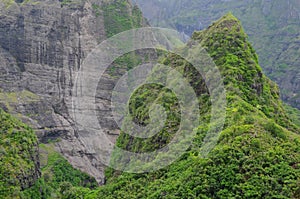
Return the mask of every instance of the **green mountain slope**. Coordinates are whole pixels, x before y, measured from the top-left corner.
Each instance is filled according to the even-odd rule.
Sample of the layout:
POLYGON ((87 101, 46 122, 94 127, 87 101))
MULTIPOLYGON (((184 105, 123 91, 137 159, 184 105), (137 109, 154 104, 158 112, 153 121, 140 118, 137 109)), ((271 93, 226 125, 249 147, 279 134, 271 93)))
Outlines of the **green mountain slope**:
POLYGON ((40 175, 39 166, 38 150, 38 146, 37 139, 33 131, 29 127, 6 113, 0 108, 0 198, 17 198, 22 190, 32 186, 40 175))
MULTIPOLYGON (((197 93, 201 103, 202 111, 201 117, 202 123, 197 129, 197 134, 190 149, 177 161, 168 167, 155 172, 143 174, 133 174, 117 172, 110 169, 106 170, 107 184, 96 191, 89 193, 85 197, 110 198, 300 198, 300 142, 299 127, 292 123, 286 114, 281 103, 277 86, 262 74, 258 61, 257 55, 247 40, 247 36, 244 32, 238 20, 229 13, 206 30, 194 33, 192 37, 192 41, 188 43, 193 53, 197 53, 198 46, 206 47, 208 52, 213 58, 224 77, 224 83, 227 91, 226 96, 228 102, 226 111, 227 115, 226 121, 217 145, 205 159, 199 153, 202 141, 209 127, 208 123, 210 115, 210 105, 205 86, 201 84, 201 78, 189 65, 173 54, 167 55, 162 62, 171 66, 180 71, 193 82, 198 79, 198 84, 193 84, 194 88, 199 88, 197 93)), ((176 114, 176 100, 169 91, 153 86, 145 86, 132 97, 131 112, 136 121, 147 124, 148 107, 154 99, 174 112, 168 119, 166 126, 176 123, 178 118, 176 114), (133 103, 142 99, 144 103, 133 103), (150 93, 159 93, 154 95, 150 93)), ((144 140, 128 136, 124 133, 120 135, 117 145, 131 151, 150 151, 161 147, 172 138, 174 128, 168 131, 164 129, 156 136, 144 140)))
POLYGON ((98 185, 95 179, 80 171, 72 167, 68 161, 55 151, 53 145, 42 145, 38 146, 37 138, 32 129, 18 120, 6 113, 0 109, 0 182, 0 198, 60 198, 69 191, 75 189, 86 190, 84 191, 89 192, 91 188, 96 188, 98 185))
MULTIPOLYGON (((184 48, 190 49, 189 57, 197 56, 203 46, 213 59, 224 78, 227 102, 225 127, 222 131, 216 147, 204 159, 201 155, 201 146, 208 129, 213 128, 215 124, 209 124, 212 109, 208 90, 202 77, 194 68, 179 56, 171 53, 166 54, 161 58, 161 62, 174 68, 187 78, 194 89, 200 102, 201 112, 201 120, 190 148, 176 162, 165 168, 151 173, 139 174, 124 173, 110 169, 106 169, 106 184, 98 189, 94 179, 74 168, 59 154, 55 152, 52 144, 40 145, 41 167, 42 174, 39 180, 39 161, 37 157, 37 144, 36 137, 30 129, 0 110, 1 148, 1 160, 0 197, 17 198, 154 198, 300 198, 300 128, 292 121, 297 121, 297 112, 288 109, 295 116, 290 119, 280 99, 278 87, 264 75, 258 61, 258 57, 240 23, 232 14, 227 14, 207 29, 193 34, 192 39, 184 48)), ((131 99, 129 108, 134 121, 145 126, 149 123, 149 107, 154 101, 165 107, 167 111, 167 121, 164 128, 156 135, 147 139, 140 139, 129 136, 126 132, 121 133, 117 141, 118 146, 127 150, 137 152, 145 152, 152 151, 168 144, 178 128, 180 117, 179 105, 176 96, 169 90, 156 85, 146 85, 135 91, 131 99)), ((110 18, 114 18, 114 26, 108 26, 107 33, 112 35, 120 31, 120 24, 125 24, 123 28, 129 27, 120 15, 112 16, 111 11, 116 11, 114 4, 107 4, 106 23, 111 24, 110 18)), ((115 64, 128 69, 141 60, 136 60, 133 53, 117 60, 115 64)), ((134 19, 130 27, 136 27, 134 19)), ((96 13, 99 7, 92 7, 96 13)))
POLYGON ((282 99, 295 107, 300 108, 300 97, 299 76, 300 72, 299 68, 300 62, 299 56, 300 20, 300 4, 298 0, 289 0, 285 1, 281 0, 259 0, 249 1, 231 0, 227 1, 223 0, 214 0, 210 1, 200 0, 154 0, 150 1, 144 0, 135 0, 141 8, 145 16, 153 26, 171 27, 190 35, 195 30, 200 30, 206 27, 211 23, 225 14, 230 11, 241 20, 260 58, 260 65, 268 76, 279 85, 282 92, 282 99))

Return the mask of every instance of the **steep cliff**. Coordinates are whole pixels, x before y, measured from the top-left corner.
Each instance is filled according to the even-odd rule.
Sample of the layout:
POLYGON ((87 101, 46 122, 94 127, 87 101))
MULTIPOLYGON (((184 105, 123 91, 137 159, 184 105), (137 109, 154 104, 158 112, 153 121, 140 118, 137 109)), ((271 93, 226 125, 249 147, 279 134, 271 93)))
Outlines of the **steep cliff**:
POLYGON ((190 35, 196 30, 200 30, 205 28, 212 22, 230 11, 241 20, 260 58, 260 63, 265 72, 271 79, 277 83, 282 91, 282 99, 286 102, 295 107, 300 108, 300 92, 299 68, 300 62, 299 57, 300 5, 298 0, 289 0, 285 1, 279 0, 257 0, 253 1, 227 0, 213 0, 209 1, 203 0, 136 0, 145 15, 153 26, 171 27, 190 35))
MULTIPOLYGON (((71 91, 74 83, 74 73, 80 69, 82 62, 91 50, 108 37, 125 30, 146 25, 139 10, 131 5, 127 0, 106 1, 90 0, 92 1, 78 0, 44 0, 40 1, 0 1, 0 106, 5 110, 13 114, 32 126, 35 130, 40 141, 46 144, 49 140, 57 142, 56 147, 69 161, 73 166, 94 176, 100 184, 103 183, 103 166, 99 160, 102 154, 98 154, 88 151, 78 135, 85 135, 85 132, 81 132, 76 128, 68 110, 72 95, 71 91)), ((113 85, 115 80, 109 74, 104 85, 113 85)), ((99 93, 107 97, 110 95, 99 85, 99 93)), ((106 122, 104 128, 115 130, 113 126, 106 122)), ((97 104, 106 103, 102 99, 98 99, 97 104)), ((115 135, 109 135, 114 139, 115 135)))

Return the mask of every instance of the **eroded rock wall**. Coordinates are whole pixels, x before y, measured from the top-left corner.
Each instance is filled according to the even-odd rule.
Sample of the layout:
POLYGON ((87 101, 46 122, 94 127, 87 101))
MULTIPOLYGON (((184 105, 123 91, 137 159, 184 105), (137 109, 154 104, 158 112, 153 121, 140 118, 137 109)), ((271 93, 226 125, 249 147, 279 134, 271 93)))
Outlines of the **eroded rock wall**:
MULTIPOLYGON (((107 26, 105 27, 103 8, 106 4, 116 2, 89 0, 64 1, 56 0, 45 0, 41 1, 31 1, 25 4, 13 2, 9 4, 0 1, 0 107, 17 116, 30 125, 36 130, 40 142, 56 141, 57 148, 69 161, 73 166, 94 176, 100 184, 104 182, 103 166, 100 160, 103 154, 96 154, 88 150, 78 136, 80 132, 77 128, 68 109, 71 100, 74 81, 74 75, 80 68, 85 57, 102 41, 106 39, 107 26)), ((130 2, 126 1, 128 5, 129 14, 132 10, 130 2)), ((113 78, 108 77, 107 81, 111 84, 114 82, 113 78)), ((109 135, 112 140, 118 135, 109 135)))

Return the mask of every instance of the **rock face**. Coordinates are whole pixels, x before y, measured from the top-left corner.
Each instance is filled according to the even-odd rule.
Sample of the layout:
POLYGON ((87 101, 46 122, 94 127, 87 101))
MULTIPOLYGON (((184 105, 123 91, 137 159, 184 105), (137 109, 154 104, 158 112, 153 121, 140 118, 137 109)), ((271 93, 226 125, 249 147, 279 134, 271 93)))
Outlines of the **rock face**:
POLYGON ((286 102, 300 109, 300 72, 299 68, 300 62, 299 55, 300 51, 299 47, 300 29, 300 0, 289 0, 285 1, 275 0, 263 0, 251 1, 247 0, 243 1, 237 0, 210 0, 212 1, 201 0, 135 0, 138 4, 143 12, 145 17, 149 19, 151 25, 156 26, 171 27, 190 35, 196 30, 201 30, 205 28, 214 21, 230 11, 241 20, 251 42, 257 51, 260 58, 260 63, 266 74, 279 85, 282 92, 282 99, 286 102))
MULTIPOLYGON (((68 110, 72 95, 72 89, 75 79, 74 74, 81 66, 84 59, 97 44, 106 39, 108 34, 116 33, 122 30, 110 30, 107 24, 107 7, 117 7, 121 1, 98 1, 72 0, 68 1, 54 0, 45 0, 37 2, 31 1, 22 4, 18 1, 7 3, 0 1, 0 107, 9 112, 16 115, 35 129, 41 142, 52 140, 60 141, 56 144, 58 150, 66 157, 73 166, 94 176, 99 183, 103 183, 104 178, 103 171, 104 167, 100 160, 102 154, 96 154, 87 150, 78 135, 80 133, 73 121, 68 110)), ((135 14, 129 1, 123 0, 124 7, 120 10, 114 9, 113 12, 126 12, 130 16, 135 14)), ((134 26, 141 26, 145 24, 142 18, 134 26)), ((113 85, 113 78, 108 77, 107 82, 113 85)), ((108 124, 104 123, 109 128, 115 128, 108 124)), ((114 140, 115 135, 110 135, 114 140)), ((114 23, 114 19, 109 22, 114 23)), ((101 94, 101 85, 99 91, 101 94)))

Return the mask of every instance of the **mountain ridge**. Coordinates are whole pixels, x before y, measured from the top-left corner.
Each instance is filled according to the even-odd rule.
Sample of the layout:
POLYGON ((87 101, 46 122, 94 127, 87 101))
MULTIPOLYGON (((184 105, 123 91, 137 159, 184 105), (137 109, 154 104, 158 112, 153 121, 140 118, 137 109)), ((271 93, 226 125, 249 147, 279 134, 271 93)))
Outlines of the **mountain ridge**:
POLYGON ((294 0, 284 1, 277 0, 273 1, 266 0, 250 1, 240 1, 236 0, 228 1, 215 0, 211 1, 195 0, 190 1, 186 0, 171 1, 161 0, 146 1, 144 0, 136 0, 135 2, 139 5, 145 16, 149 20, 151 25, 156 26, 172 28, 190 35, 196 30, 200 30, 206 28, 211 23, 230 11, 234 13, 242 22, 248 34, 250 39, 258 53, 260 58, 260 64, 265 72, 271 79, 277 83, 282 91, 282 99, 287 103, 299 109, 299 65, 300 63, 298 58, 299 50, 298 46, 299 40, 299 32, 300 6, 299 1, 294 0))
MULTIPOLYGON (((270 198, 274 197, 291 198, 298 198, 300 193, 299 186, 300 164, 299 145, 300 141, 299 128, 290 121, 286 114, 279 97, 279 92, 275 84, 266 77, 259 66, 255 52, 252 48, 238 20, 229 13, 206 30, 194 33, 191 41, 186 45, 195 51, 199 45, 207 49, 224 76, 224 82, 227 92, 227 116, 224 128, 221 133, 217 145, 205 159, 200 156, 201 144, 208 129, 212 128, 214 124, 209 124, 209 113, 210 107, 205 89, 199 96, 199 100, 203 109, 201 116, 202 124, 196 129, 197 133, 189 150, 174 163, 163 169, 153 172, 142 174, 136 174, 124 173, 110 169, 106 170, 107 183, 91 196, 98 198, 124 198, 128 197, 137 198, 224 198, 232 197, 239 198, 270 198), (236 61, 230 54, 234 53, 241 53, 236 61), (254 86, 256 81, 261 83, 260 87, 254 86), (244 47, 242 53, 240 47, 244 47), (241 73, 242 77, 237 76, 241 73)), ((132 151, 156 150, 162 140, 171 140, 174 132, 162 131, 155 137, 143 140, 128 136, 124 131, 117 140, 118 147, 132 151)), ((162 62, 182 72, 184 76, 194 80, 200 77, 186 64, 175 55, 168 54, 162 62)), ((141 122, 147 119, 147 112, 141 110, 147 110, 148 104, 133 108, 132 117, 141 122)), ((143 97, 156 92, 153 87, 147 87, 133 96, 133 102, 143 98, 145 103, 151 103, 152 99, 143 97)), ((158 95, 161 96, 169 91, 162 90, 158 95)), ((177 101, 173 99, 173 103, 177 101)))
MULTIPOLYGON (((74 144, 75 148, 69 146, 68 141, 77 140, 76 133, 87 133, 68 128, 56 129, 52 126, 59 124, 63 126, 69 121, 66 107, 72 74, 68 75, 60 67, 80 68, 81 61, 92 45, 96 45, 99 38, 106 39, 105 34, 112 35, 122 31, 118 24, 124 22, 126 29, 141 26, 143 21, 138 13, 133 22, 127 16, 126 1, 118 0, 104 8, 90 4, 70 5, 55 1, 59 12, 67 12, 62 18, 69 22, 67 27, 71 29, 79 26, 78 34, 85 33, 84 37, 77 37, 69 33, 61 34, 54 32, 56 28, 64 29, 55 23, 47 37, 51 42, 59 40, 66 42, 77 41, 66 48, 76 50, 75 54, 64 52, 64 48, 51 49, 48 45, 49 51, 31 54, 33 63, 23 62, 25 71, 21 71, 22 67, 18 66, 23 57, 13 57, 19 52, 12 46, 20 41, 13 36, 23 31, 23 23, 14 23, 14 13, 12 18, 0 21, 0 27, 8 28, 5 24, 15 24, 10 31, 9 46, 0 57, 4 64, 0 70, 5 76, 0 82, 0 86, 3 90, 0 94, 0 105, 12 114, 22 113, 30 125, 36 120, 40 131, 37 136, 43 131, 46 144, 41 144, 42 175, 35 184, 21 193, 21 198, 168 198, 226 198, 230 197, 241 198, 300 198, 300 141, 299 128, 287 115, 280 99, 278 86, 264 75, 258 61, 258 57, 238 19, 229 13, 214 23, 206 30, 195 32, 185 48, 189 49, 188 57, 198 56, 204 48, 214 61, 224 77, 227 103, 225 124, 215 147, 206 157, 202 157, 201 152, 203 141, 209 129, 219 124, 210 123, 212 103, 210 95, 201 74, 181 57, 173 53, 160 53, 160 63, 175 69, 185 77, 194 89, 199 101, 200 113, 200 124, 195 130, 196 134, 189 149, 172 164, 160 170, 141 174, 133 174, 102 167, 102 165, 88 165, 100 161, 91 157, 90 151, 85 151, 84 146, 74 144), (21 80, 29 73, 36 74, 38 77, 55 76, 54 93, 40 93, 35 81, 23 85, 21 80), (102 33, 97 35, 97 26, 87 27, 86 20, 104 23, 103 14, 109 17, 105 23, 117 23, 110 27, 101 26, 102 33), (96 182, 89 176, 73 169, 71 165, 55 151, 55 146, 74 166, 94 176, 103 186, 96 188, 96 182), (46 70, 37 70, 52 67, 61 73, 55 75, 46 70), (43 100, 44 95, 54 95, 51 102, 43 100), (83 20, 79 23, 68 18, 71 12, 76 19, 83 20), (123 3, 116 16, 109 12, 117 10, 119 3, 123 3), (74 9, 88 14, 78 16, 73 13, 74 9), (48 128, 55 131, 47 135, 48 128), (61 60, 61 54, 53 52, 61 52, 65 57, 61 60), (8 59, 3 58, 8 54, 8 59)), ((149 121, 150 104, 155 101, 168 110, 166 125, 157 135, 147 139, 138 139, 122 131, 117 140, 117 147, 134 152, 152 151, 168 144, 178 129, 180 118, 180 105, 173 92, 156 85, 147 85, 136 90, 131 97, 129 107, 133 120, 146 126, 149 121)), ((126 71, 136 65, 127 55, 119 60, 106 72, 114 75, 121 70, 126 71)), ((99 87, 98 91, 106 91, 113 83, 109 77, 99 87)), ((46 17, 51 11, 40 5, 35 13, 44 13, 46 17)), ((24 16, 29 20, 37 20, 34 13, 32 17, 24 16)), ((1 37, 2 31, 0 37, 1 47, 5 41, 1 37)), ((100 120, 108 117, 100 113, 100 120)), ((31 4, 27 8, 32 14, 31 4)), ((101 100, 102 105, 106 106, 105 102, 101 100)), ((39 18, 44 22, 45 18, 39 18)), ((1 116, 5 114, 0 111, 1 116)))

